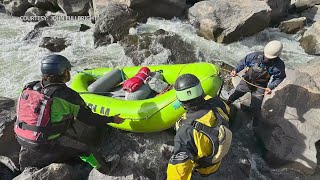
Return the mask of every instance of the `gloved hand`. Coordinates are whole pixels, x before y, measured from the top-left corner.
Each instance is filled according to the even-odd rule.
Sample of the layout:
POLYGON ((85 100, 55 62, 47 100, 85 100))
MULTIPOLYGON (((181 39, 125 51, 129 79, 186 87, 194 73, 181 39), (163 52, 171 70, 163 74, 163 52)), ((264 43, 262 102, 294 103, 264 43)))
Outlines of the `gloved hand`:
POLYGON ((266 95, 271 94, 272 90, 270 88, 266 88, 265 91, 264 95, 265 94, 266 95))
POLYGON ((230 72, 230 76, 234 77, 238 75, 237 74, 235 70, 233 70, 230 72))
POLYGON ((116 114, 118 115, 113 116, 113 123, 120 124, 124 121, 124 119, 118 116, 121 114, 116 114))

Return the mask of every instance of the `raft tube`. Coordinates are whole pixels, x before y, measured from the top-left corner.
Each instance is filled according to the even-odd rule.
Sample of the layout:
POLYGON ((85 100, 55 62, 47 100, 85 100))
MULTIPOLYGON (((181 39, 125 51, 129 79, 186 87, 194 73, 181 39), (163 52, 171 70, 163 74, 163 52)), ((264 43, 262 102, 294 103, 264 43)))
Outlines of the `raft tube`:
MULTIPOLYGON (((70 86, 71 88, 80 93, 81 96, 93 112, 103 115, 110 116, 118 114, 126 120, 122 124, 109 123, 110 126, 127 131, 134 132, 155 132, 164 130, 173 127, 178 118, 185 112, 180 103, 176 98, 174 90, 172 86, 177 78, 183 74, 191 73, 198 77, 200 80, 205 93, 213 97, 217 95, 221 87, 222 83, 219 73, 220 68, 216 65, 208 63, 201 62, 199 63, 166 65, 148 66, 152 72, 161 70, 165 81, 171 85, 171 89, 164 93, 148 99, 140 100, 128 100, 118 99, 88 92, 88 84, 112 70, 112 68, 98 68, 84 71, 79 73, 74 76, 70 86)), ((124 77, 133 77, 139 70, 142 66, 135 66, 133 67, 124 67, 122 70, 124 77)))

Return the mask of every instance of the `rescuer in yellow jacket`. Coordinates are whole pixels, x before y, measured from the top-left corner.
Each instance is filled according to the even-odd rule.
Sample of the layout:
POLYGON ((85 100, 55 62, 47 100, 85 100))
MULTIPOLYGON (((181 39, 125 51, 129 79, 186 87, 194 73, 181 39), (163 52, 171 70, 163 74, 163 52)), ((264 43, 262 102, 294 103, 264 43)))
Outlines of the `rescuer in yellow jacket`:
POLYGON ((186 113, 179 120, 176 125, 177 132, 174 141, 174 152, 169 161, 169 164, 167 170, 167 180, 189 180, 193 176, 207 176, 217 171, 220 166, 222 158, 227 154, 230 148, 232 138, 232 134, 228 127, 230 109, 227 104, 217 98, 205 97, 204 93, 199 80, 197 77, 191 74, 184 74, 177 79, 174 85, 177 98, 182 104, 182 106, 186 109, 186 113))

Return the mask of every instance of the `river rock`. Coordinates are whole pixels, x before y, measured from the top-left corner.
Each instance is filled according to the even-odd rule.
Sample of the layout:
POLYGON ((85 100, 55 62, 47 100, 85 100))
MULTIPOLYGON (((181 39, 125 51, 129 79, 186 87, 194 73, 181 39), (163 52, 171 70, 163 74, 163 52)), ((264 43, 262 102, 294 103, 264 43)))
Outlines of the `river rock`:
POLYGON ((13 130, 14 126, 15 114, 16 114, 15 109, 15 104, 16 104, 14 100, 8 98, 0 97, 0 152, 0 177, 11 176, 13 176, 18 170, 18 154, 20 149, 20 145, 17 142, 15 138, 15 134, 13 130))
POLYGON ((82 166, 78 165, 74 166, 63 164, 54 163, 41 169, 31 168, 27 168, 18 176, 13 179, 16 180, 30 180, 39 179, 66 180, 72 180, 85 179, 84 177, 90 172, 90 168, 86 166, 82 166))
POLYGON ((107 1, 101 0, 91 0, 93 1, 94 13, 97 18, 101 13, 105 7, 109 6, 111 4, 116 4, 125 6, 135 11, 141 19, 146 19, 149 17, 159 17, 168 18, 170 19, 174 17, 180 17, 184 15, 184 13, 186 6, 186 1, 184 0, 152 0, 154 1, 146 0, 111 0, 107 1))
POLYGON ((304 26, 306 22, 306 18, 304 17, 299 17, 301 18, 296 18, 281 22, 278 28, 280 29, 280 31, 290 34, 293 34, 297 32, 302 29, 303 29, 304 26))
POLYGON ((5 7, 4 5, 0 3, 0 13, 5 13, 6 12, 5 7))
POLYGON ((295 3, 295 7, 296 7, 298 11, 302 11, 311 7, 312 7, 317 4, 320 4, 320 0, 296 0, 295 3))
POLYGON ((78 31, 83 32, 88 31, 86 30, 90 29, 90 27, 84 24, 80 24, 80 26, 78 30, 78 31))
POLYGON ((27 1, 29 0, 12 0, 10 3, 5 5, 7 11, 10 15, 15 16, 23 16, 27 10, 27 9, 31 7, 31 4, 27 1))
POLYGON ((150 17, 160 17, 168 19, 170 19, 174 17, 181 17, 185 15, 186 1, 184 0, 159 0, 155 1, 145 1, 142 3, 137 3, 130 6, 132 9, 138 13, 140 19, 143 21, 150 17))
POLYGON ((34 27, 34 29, 29 32, 23 39, 23 41, 29 41, 36 38, 40 37, 42 33, 42 28, 44 27, 48 27, 52 25, 53 23, 53 21, 45 20, 41 20, 43 21, 39 21, 34 27))
POLYGON ((135 26, 136 21, 136 17, 134 13, 131 9, 127 8, 127 6, 121 5, 109 4, 111 5, 106 6, 104 10, 100 15, 96 22, 95 26, 94 35, 94 41, 95 47, 106 45, 116 42, 120 40, 126 35, 128 34, 130 28, 135 26))
POLYGON ((65 13, 69 16, 86 16, 90 14, 88 14, 89 6, 89 0, 57 0, 57 3, 58 5, 63 11, 65 13))
POLYGON ((57 0, 28 0, 29 3, 33 5, 32 6, 45 10, 55 11, 59 9, 57 2, 57 0))
POLYGON ((309 9, 302 12, 301 15, 302 16, 306 17, 309 21, 313 22, 316 21, 320 21, 320 5, 315 5, 315 6, 309 9))
POLYGON ((39 46, 40 47, 46 48, 53 52, 59 52, 63 50, 70 45, 72 44, 66 40, 68 39, 64 38, 54 37, 44 37, 42 41, 39 46))
POLYGON ((148 65, 156 63, 171 64, 176 64, 197 62, 201 59, 197 54, 196 48, 194 46, 183 41, 181 37, 173 33, 170 33, 163 30, 159 30, 153 33, 148 33, 137 35, 129 35, 119 42, 124 48, 127 56, 133 59, 132 60, 134 65, 142 65, 140 64, 148 65), (154 60, 157 59, 157 61, 154 60))
POLYGON ((204 0, 186 0, 186 3, 189 4, 193 5, 198 2, 202 1, 204 0))
POLYGON ((302 38, 299 40, 300 44, 303 48, 306 53, 314 55, 320 55, 320 33, 319 35, 320 29, 320 21, 316 22, 304 33, 302 38))
POLYGON ((188 16, 189 22, 200 29, 200 33, 206 35, 205 38, 213 39, 217 42, 226 43, 230 43, 238 40, 242 37, 246 36, 250 36, 268 27, 270 21, 271 15, 271 10, 269 6, 263 1, 240 0, 223 1, 225 0, 217 0, 213 1, 202 1, 198 3, 189 9, 188 16))
POLYGON ((24 16, 44 16, 46 13, 46 11, 42 9, 40 9, 36 7, 32 7, 30 8, 26 11, 24 16))
POLYGON ((276 0, 262 0, 264 1, 270 6, 271 10, 271 24, 277 24, 287 16, 288 10, 290 8, 291 0, 280 0, 282 1, 276 0))
MULTIPOLYGON (((314 68, 320 65, 320 60, 311 66, 307 64, 307 68, 315 71, 311 74, 300 72, 297 70, 286 70, 287 78, 273 91, 272 95, 265 96, 264 102, 262 106, 262 118, 257 129, 257 133, 265 146, 266 150, 265 159, 271 167, 278 168, 290 168, 309 174, 313 174, 317 165, 317 151, 315 145, 316 142, 320 140, 320 133, 319 129, 320 123, 320 91, 318 86, 319 84, 319 68, 314 68)), ((303 65, 300 69, 306 69, 303 65)))

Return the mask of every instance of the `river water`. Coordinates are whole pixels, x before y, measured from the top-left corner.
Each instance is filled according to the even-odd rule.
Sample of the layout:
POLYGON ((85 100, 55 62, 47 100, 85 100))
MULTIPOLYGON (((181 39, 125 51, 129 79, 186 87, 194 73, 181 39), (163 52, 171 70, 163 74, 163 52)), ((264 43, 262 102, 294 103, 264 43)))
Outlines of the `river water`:
MULTIPOLYGON (((42 37, 65 37, 73 44, 60 53, 70 59, 76 70, 105 66, 112 67, 133 65, 130 58, 126 56, 122 47, 117 44, 112 44, 104 47, 94 48, 92 35, 94 25, 87 21, 58 21, 51 27, 45 27, 41 37, 28 42, 22 41, 25 35, 33 29, 35 23, 29 22, 22 22, 20 18, 8 16, 0 13, 0 96, 14 98, 18 96, 19 91, 25 83, 40 78, 40 71, 39 67, 42 57, 51 53, 48 49, 38 47, 42 37), (88 25, 92 28, 85 32, 76 32, 81 23, 88 25)), ((308 61, 314 57, 305 54, 297 41, 299 35, 289 35, 279 32, 279 30, 274 28, 267 29, 252 37, 244 38, 240 41, 227 45, 225 45, 206 40, 196 34, 196 29, 187 23, 178 19, 166 20, 151 18, 145 24, 141 24, 135 29, 130 32, 137 32, 135 33, 153 32, 159 29, 163 29, 167 31, 173 32, 181 36, 183 40, 196 46, 198 51, 204 56, 203 61, 222 60, 230 64, 234 65, 249 52, 258 50, 262 50, 264 45, 269 41, 274 39, 281 40, 284 44, 284 49, 282 56, 287 66, 294 68, 295 66, 308 61)), ((155 64, 161 64, 161 56, 152 63, 155 64)))
MULTIPOLYGON (((39 47, 42 37, 65 37, 72 44, 60 53, 68 58, 74 66, 74 70, 80 70, 86 68, 90 68, 106 66, 106 67, 129 66, 133 65, 130 58, 126 56, 123 48, 118 44, 113 44, 95 49, 92 35, 94 26, 88 21, 57 21, 53 26, 44 28, 41 37, 27 42, 22 40, 26 34, 32 30, 35 24, 31 22, 22 22, 20 18, 8 16, 0 13, 0 96, 12 98, 17 98, 19 92, 25 83, 31 81, 40 79, 40 63, 43 56, 51 54, 49 50, 39 47), (87 32, 76 32, 81 23, 92 27, 87 32)), ((264 45, 271 40, 281 40, 285 46, 281 56, 289 68, 294 68, 299 65, 307 62, 315 57, 305 54, 297 41, 300 35, 289 35, 280 32, 275 28, 269 28, 251 37, 244 38, 237 42, 227 45, 217 43, 210 41, 198 36, 194 27, 185 22, 178 19, 166 20, 153 18, 149 18, 145 24, 138 25, 136 29, 132 29, 130 33, 138 33, 153 32, 159 29, 163 29, 180 35, 185 42, 195 45, 197 51, 203 55, 203 61, 211 62, 214 60, 221 60, 230 64, 234 65, 248 53, 253 51, 262 50, 264 45)), ((253 168, 250 172, 257 175, 251 175, 250 179, 268 179, 253 168)), ((258 163, 260 167, 265 165, 258 162, 263 160, 254 156, 248 152, 248 156, 252 158, 252 165, 258 163)), ((161 56, 157 56, 152 64, 162 64, 161 56)), ((77 73, 73 70, 73 74, 77 73)))

